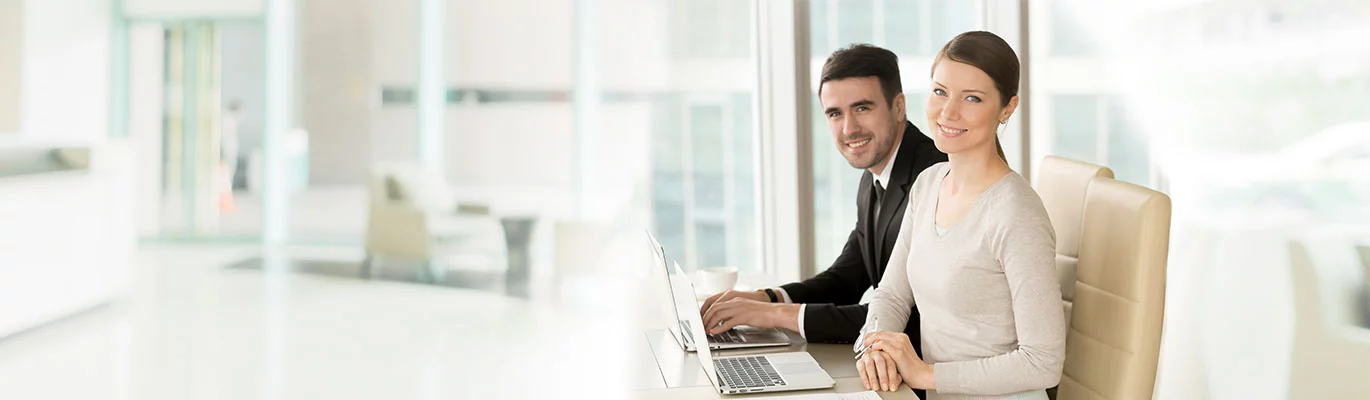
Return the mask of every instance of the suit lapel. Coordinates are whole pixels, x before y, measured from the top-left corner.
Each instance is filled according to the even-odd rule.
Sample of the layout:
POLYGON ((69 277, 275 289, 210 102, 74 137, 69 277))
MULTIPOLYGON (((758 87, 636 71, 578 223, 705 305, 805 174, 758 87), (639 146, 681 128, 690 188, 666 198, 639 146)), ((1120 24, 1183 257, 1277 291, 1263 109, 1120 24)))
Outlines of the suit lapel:
POLYGON ((886 249, 893 244, 887 238, 890 225, 898 222, 894 221, 894 214, 902 212, 900 205, 906 196, 906 191, 903 185, 895 185, 891 181, 891 185, 886 189, 880 209, 880 215, 877 217, 875 227, 875 245, 876 250, 881 257, 886 253, 886 249))
POLYGON ((880 213, 875 222, 875 234, 873 238, 877 255, 882 258, 897 239, 897 230, 891 233, 889 229, 892 224, 902 223, 902 217, 909 187, 914 178, 912 170, 914 166, 912 158, 916 157, 915 138, 909 135, 923 135, 910 123, 906 121, 906 127, 899 145, 899 151, 892 165, 892 171, 881 204, 880 213))

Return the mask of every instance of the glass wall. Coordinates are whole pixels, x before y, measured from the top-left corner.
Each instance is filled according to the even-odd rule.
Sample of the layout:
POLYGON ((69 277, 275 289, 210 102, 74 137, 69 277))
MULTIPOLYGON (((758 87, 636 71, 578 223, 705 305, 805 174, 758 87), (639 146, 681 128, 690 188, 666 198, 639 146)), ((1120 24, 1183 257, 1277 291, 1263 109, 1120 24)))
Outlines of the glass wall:
POLYGON ((620 227, 652 228, 670 257, 687 269, 733 265, 745 271, 760 272, 756 203, 757 123, 754 118, 757 67, 754 57, 755 4, 749 1, 613 0, 547 3, 531 0, 496 3, 458 2, 448 3, 444 61, 449 103, 445 119, 446 175, 457 193, 491 205, 501 213, 537 215, 553 225, 559 221, 587 221, 620 227))

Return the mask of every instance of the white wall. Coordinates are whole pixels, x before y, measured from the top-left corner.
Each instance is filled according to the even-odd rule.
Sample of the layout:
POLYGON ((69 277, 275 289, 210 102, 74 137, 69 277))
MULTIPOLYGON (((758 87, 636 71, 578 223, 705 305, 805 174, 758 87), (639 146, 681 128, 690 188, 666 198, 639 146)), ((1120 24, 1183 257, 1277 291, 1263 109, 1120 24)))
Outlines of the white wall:
POLYGON ((24 5, 21 98, 21 131, 29 138, 72 140, 104 139, 108 127, 109 47, 110 17, 109 2, 98 0, 29 0, 24 5))
POLYGON ((301 2, 299 42, 300 84, 301 122, 310 135, 310 184, 343 184, 364 182, 371 163, 370 130, 375 92, 371 70, 370 21, 372 17, 369 0, 314 0, 301 2))
POLYGON ((128 85, 129 137, 135 144, 138 154, 144 155, 137 158, 137 173, 135 181, 137 196, 138 235, 150 237, 155 236, 161 232, 161 220, 163 193, 162 177, 164 161, 162 155, 163 143, 163 124, 165 31, 161 23, 135 23, 129 27, 129 81, 128 85))
POLYGON ((22 23, 22 0, 0 0, 0 134, 17 132, 19 128, 19 98, 21 46, 23 36, 22 23))
POLYGON ((123 0, 126 15, 133 18, 153 18, 223 16, 258 16, 262 13, 264 0, 123 0))
POLYGON ((23 4, 21 65, 24 72, 19 87, 21 145, 31 146, 70 144, 93 147, 91 170, 0 178, 0 260, 0 337, 96 305, 122 293, 128 284, 135 246, 132 169, 135 152, 129 144, 108 142, 110 10, 107 0, 29 0, 23 4))
POLYGON ((445 44, 445 73, 449 84, 463 87, 565 89, 573 84, 575 40, 574 31, 575 1, 506 0, 497 2, 460 1, 450 3, 446 9, 445 44))

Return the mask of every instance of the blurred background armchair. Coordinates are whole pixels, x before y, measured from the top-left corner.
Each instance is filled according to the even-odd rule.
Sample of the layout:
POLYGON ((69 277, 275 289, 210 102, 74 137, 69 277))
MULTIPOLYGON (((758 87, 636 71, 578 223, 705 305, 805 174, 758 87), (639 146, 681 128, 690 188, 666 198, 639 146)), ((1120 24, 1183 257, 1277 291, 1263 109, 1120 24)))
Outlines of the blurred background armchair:
POLYGON ((502 237, 499 224, 487 205, 457 202, 439 172, 420 163, 392 163, 376 165, 368 182, 369 202, 365 246, 366 256, 362 264, 363 276, 374 276, 380 260, 398 259, 422 262, 426 280, 440 281, 452 259, 446 256, 457 254, 474 257, 475 263, 485 265, 504 265, 500 260, 504 249, 498 240, 489 240, 502 237))
POLYGON ((1361 273, 1348 262, 1315 262, 1306 245, 1298 241, 1289 244, 1295 315, 1294 343, 1291 358, 1289 398, 1299 399, 1330 398, 1370 398, 1370 380, 1366 380, 1366 366, 1370 364, 1370 329, 1362 325, 1360 313, 1356 312, 1360 293, 1364 290, 1361 279, 1349 279, 1361 273))

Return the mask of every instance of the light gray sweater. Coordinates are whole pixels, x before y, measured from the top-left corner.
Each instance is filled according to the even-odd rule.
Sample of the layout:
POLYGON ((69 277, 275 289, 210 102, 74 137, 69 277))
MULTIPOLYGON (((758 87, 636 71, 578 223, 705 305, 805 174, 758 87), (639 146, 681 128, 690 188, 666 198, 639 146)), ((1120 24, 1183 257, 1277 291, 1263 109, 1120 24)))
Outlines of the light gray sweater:
POLYGON ((935 220, 938 192, 950 166, 945 162, 928 167, 916 180, 888 266, 870 304, 867 325, 878 317, 878 330, 902 332, 915 301, 920 312, 922 359, 934 367, 935 391, 928 391, 929 399, 1046 398, 1044 389, 1054 386, 1060 381, 1064 361, 1066 329, 1055 267, 1055 233, 1039 197, 1023 177, 1011 171, 981 194, 961 221, 947 228, 944 235, 937 234, 935 220))

